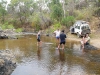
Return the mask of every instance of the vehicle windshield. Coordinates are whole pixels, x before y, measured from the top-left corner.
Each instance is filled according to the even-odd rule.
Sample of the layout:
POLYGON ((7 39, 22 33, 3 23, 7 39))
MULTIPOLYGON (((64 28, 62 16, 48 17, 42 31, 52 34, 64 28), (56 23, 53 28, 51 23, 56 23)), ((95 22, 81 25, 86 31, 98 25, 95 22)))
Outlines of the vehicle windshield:
POLYGON ((82 30, 89 29, 89 28, 88 24, 87 26, 82 26, 81 28, 82 30))

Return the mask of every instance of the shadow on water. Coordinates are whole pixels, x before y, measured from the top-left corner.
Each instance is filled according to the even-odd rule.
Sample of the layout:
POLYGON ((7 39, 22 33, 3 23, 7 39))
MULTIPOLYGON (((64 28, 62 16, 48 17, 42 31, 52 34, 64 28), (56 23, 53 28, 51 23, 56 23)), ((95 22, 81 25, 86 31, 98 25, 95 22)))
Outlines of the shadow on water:
POLYGON ((95 75, 100 74, 100 51, 98 50, 82 50, 79 42, 71 41, 72 40, 67 40, 65 47, 65 50, 57 50, 55 41, 56 42, 54 37, 50 37, 42 36, 42 40, 43 42, 42 47, 37 47, 37 44, 36 35, 26 35, 22 37, 21 37, 18 39, 11 40, 7 39, 8 40, 1 40, 0 45, 0 49, 4 50, 7 49, 13 50, 16 58, 17 60, 17 66, 16 68, 11 75, 95 75))

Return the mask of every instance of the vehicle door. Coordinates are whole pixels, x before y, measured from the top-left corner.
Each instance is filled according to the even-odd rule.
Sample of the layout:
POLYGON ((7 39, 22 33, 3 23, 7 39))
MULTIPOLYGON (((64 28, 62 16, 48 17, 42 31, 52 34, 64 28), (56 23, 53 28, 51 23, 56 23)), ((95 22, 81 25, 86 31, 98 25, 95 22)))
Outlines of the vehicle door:
POLYGON ((80 33, 81 29, 80 31, 80 25, 77 24, 75 27, 75 33, 80 33))

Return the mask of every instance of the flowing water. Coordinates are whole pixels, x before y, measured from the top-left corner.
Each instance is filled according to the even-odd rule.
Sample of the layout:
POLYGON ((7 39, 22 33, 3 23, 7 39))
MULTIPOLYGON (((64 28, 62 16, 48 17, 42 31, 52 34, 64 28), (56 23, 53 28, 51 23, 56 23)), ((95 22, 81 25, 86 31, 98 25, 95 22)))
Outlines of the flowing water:
POLYGON ((0 40, 0 50, 2 50, 9 49, 13 51, 15 55, 17 63, 17 67, 16 68, 11 75, 100 75, 100 51, 98 50, 90 50, 92 51, 87 50, 83 51, 80 46, 80 43, 78 42, 67 40, 65 47, 65 50, 57 50, 56 45, 56 41, 54 37, 52 37, 42 36, 42 47, 37 47, 37 44, 36 35, 22 35, 24 36, 20 36, 19 39, 12 39, 0 40))

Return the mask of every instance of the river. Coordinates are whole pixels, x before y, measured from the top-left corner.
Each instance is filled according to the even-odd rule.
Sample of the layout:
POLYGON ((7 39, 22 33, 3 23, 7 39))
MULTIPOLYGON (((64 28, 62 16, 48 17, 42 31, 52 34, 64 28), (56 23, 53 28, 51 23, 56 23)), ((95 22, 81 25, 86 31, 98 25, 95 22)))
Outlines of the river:
POLYGON ((80 46, 80 43, 75 41, 67 40, 64 51, 62 50, 57 50, 56 47, 56 41, 54 37, 52 37, 42 36, 42 47, 37 47, 37 44, 36 35, 22 35, 24 36, 19 36, 19 38, 17 39, 5 39, 1 40, 0 38, 0 49, 3 50, 8 49, 13 51, 16 58, 17 66, 14 71, 13 71, 11 75, 100 75, 100 51, 98 50, 90 50, 92 51, 87 50, 83 51, 80 46))

